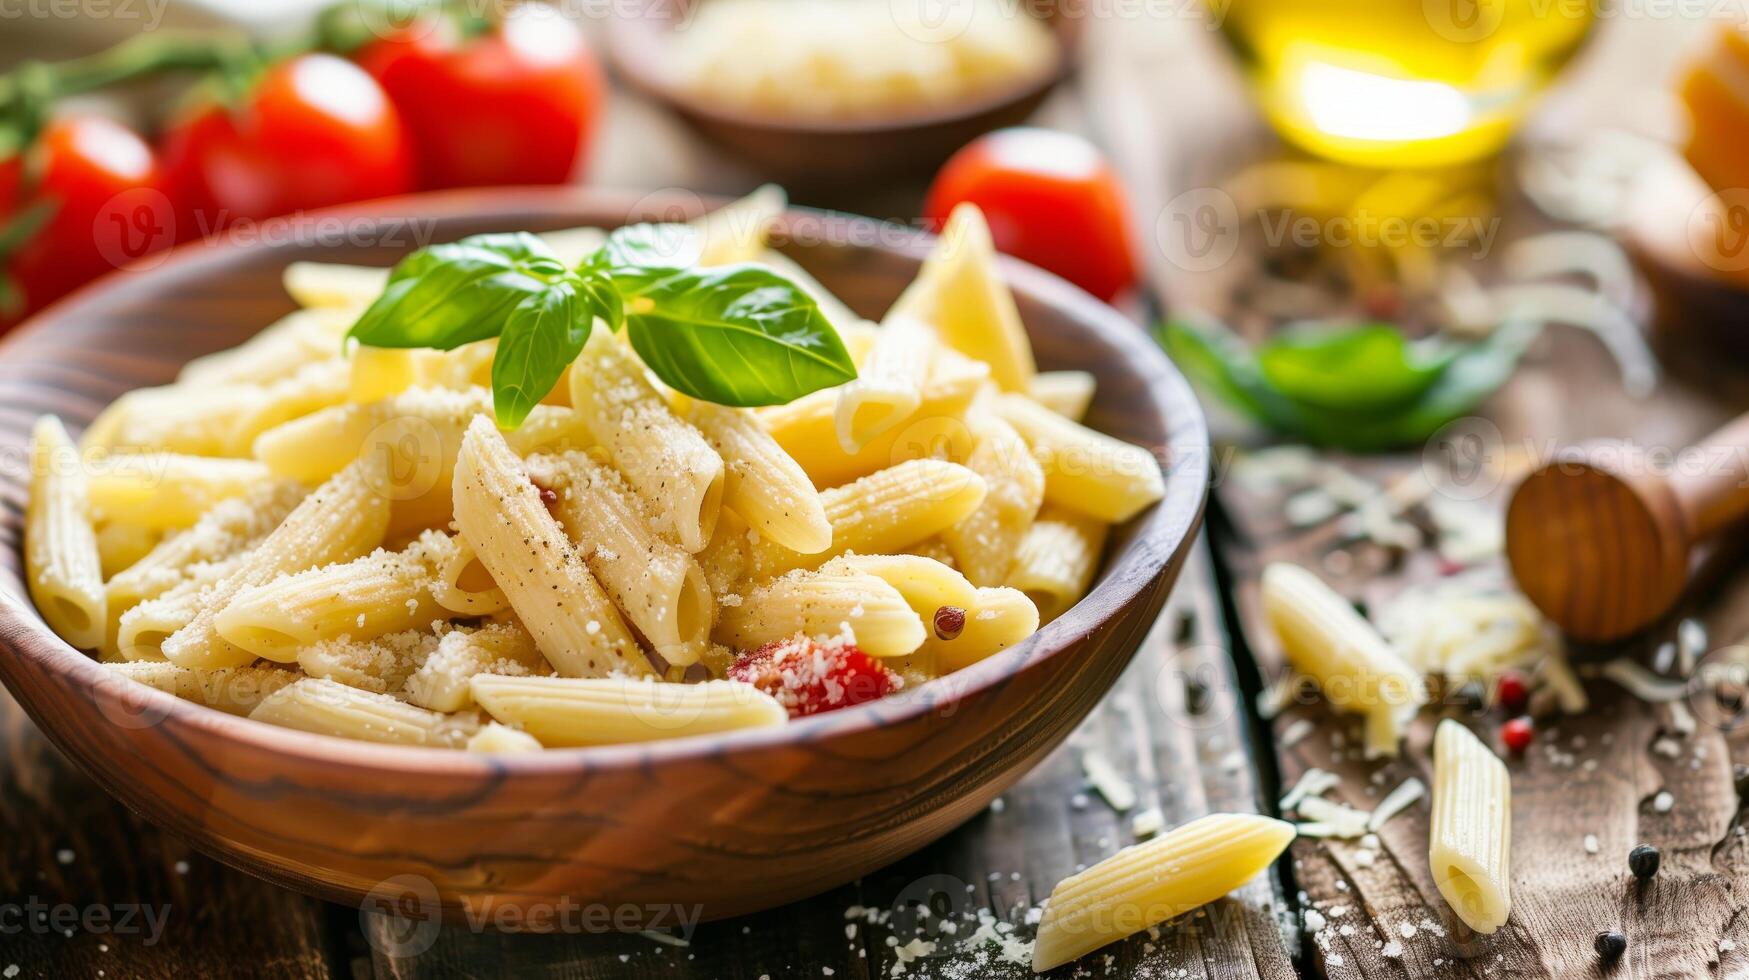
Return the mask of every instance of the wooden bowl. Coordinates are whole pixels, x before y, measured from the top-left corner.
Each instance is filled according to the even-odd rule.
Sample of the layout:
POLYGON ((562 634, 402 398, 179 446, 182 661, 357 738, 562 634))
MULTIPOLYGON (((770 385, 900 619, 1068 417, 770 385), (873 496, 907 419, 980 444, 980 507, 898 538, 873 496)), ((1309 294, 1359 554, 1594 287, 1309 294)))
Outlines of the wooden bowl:
MULTIPOLYGON (((1057 63, 1048 73, 1016 82, 952 106, 930 106, 885 116, 830 119, 798 117, 715 102, 675 86, 662 68, 673 60, 667 49, 670 34, 691 4, 709 0, 648 0, 641 15, 610 20, 606 32, 609 61, 630 85, 671 108, 694 130, 768 178, 816 197, 841 198, 848 185, 869 181, 888 184, 896 178, 929 175, 956 150, 987 131, 1023 123, 1072 69, 1087 5, 1081 0, 1043 0, 1038 9, 1056 39, 1057 63)), ((1030 4, 1017 7, 1032 16, 1030 4)))
MULTIPOLYGON (((340 740, 236 718, 118 678, 56 637, 36 614, 21 580, 20 531, 28 427, 39 413, 55 413, 77 428, 127 389, 168 382, 188 358, 237 344, 293 307, 278 283, 282 268, 298 258, 385 265, 418 244, 488 231, 606 225, 695 205, 698 200, 624 199, 574 189, 431 194, 305 216, 298 235, 261 235, 259 244, 193 244, 115 274, 46 311, 0 346, 0 485, 6 508, 0 539, 0 678, 52 742, 127 805, 221 860, 280 885, 337 902, 383 901, 412 916, 551 912, 559 903, 643 910, 695 909, 711 919, 768 908, 837 886, 922 847, 978 812, 1062 741, 1114 682, 1155 620, 1200 522, 1209 470, 1205 421, 1184 380, 1138 326, 1059 279, 1015 261, 1004 265, 1043 366, 1092 370, 1101 380, 1090 423, 1157 452, 1167 474, 1166 499, 1114 533, 1105 568, 1089 597, 1027 641, 956 674, 892 698, 767 729, 714 737, 499 757, 340 740)), ((878 315, 913 277, 925 243, 889 248, 821 243, 876 239, 869 221, 791 211, 778 231, 817 243, 784 248, 861 314, 878 315)))

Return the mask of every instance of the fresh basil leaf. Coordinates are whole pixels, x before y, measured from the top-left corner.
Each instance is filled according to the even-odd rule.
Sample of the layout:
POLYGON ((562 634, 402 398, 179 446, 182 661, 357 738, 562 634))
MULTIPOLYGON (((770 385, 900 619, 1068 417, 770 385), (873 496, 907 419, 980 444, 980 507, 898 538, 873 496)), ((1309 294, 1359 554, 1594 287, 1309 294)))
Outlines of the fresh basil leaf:
MULTIPOLYGON (((786 403, 808 393, 855 379, 855 366, 842 342, 808 293, 769 268, 747 265, 676 272, 641 282, 625 316, 630 342, 647 366, 669 386, 690 396, 723 405, 746 407, 786 403)), ((614 270, 615 285, 621 285, 619 269, 614 270)))
POLYGON ((366 310, 348 336, 370 346, 450 349, 498 335, 509 312, 530 295, 542 291, 548 282, 566 274, 562 264, 541 239, 525 233, 477 235, 457 242, 431 246, 414 253, 394 268, 384 293, 366 310))
POLYGON ((645 223, 620 227, 611 232, 600 253, 601 259, 607 266, 617 269, 660 269, 683 270, 696 265, 703 253, 704 240, 698 229, 690 225, 675 223, 645 223))
POLYGON ((577 357, 590 334, 594 318, 571 281, 550 284, 544 291, 528 296, 507 316, 491 369, 495 416, 499 426, 508 429, 520 426, 532 409, 553 389, 570 363, 577 357))
POLYGON ((1257 361, 1262 374, 1277 390, 1297 401, 1339 410, 1381 409, 1405 403, 1422 394, 1439 378, 1459 350, 1455 346, 1433 342, 1409 343, 1397 328, 1386 324, 1341 325, 1315 323, 1292 326, 1258 347, 1257 361))

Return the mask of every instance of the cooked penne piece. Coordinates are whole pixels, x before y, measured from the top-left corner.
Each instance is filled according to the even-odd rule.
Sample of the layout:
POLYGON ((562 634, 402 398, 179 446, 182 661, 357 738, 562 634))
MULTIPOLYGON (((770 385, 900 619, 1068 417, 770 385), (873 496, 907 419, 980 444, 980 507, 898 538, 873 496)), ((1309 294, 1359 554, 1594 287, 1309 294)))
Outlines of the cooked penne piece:
POLYGON ((647 674, 652 668, 620 615, 541 498, 524 467, 489 420, 483 416, 474 420, 463 439, 454 475, 455 521, 545 656, 560 673, 572 677, 600 677, 618 673, 647 674))
POLYGON ((1034 400, 1057 414, 1079 423, 1085 416, 1096 390, 1096 378, 1090 372, 1075 370, 1041 372, 1034 377, 1029 386, 1028 393, 1034 400))
POLYGON ((588 567, 615 602, 617 608, 670 665, 696 663, 707 646, 716 603, 702 569, 692 556, 653 531, 633 494, 614 470, 578 451, 557 456, 539 456, 529 459, 530 473, 557 496, 556 515, 588 567))
POLYGON ((938 620, 931 624, 930 635, 920 652, 933 658, 935 672, 946 673, 958 670, 1012 646, 1036 632, 1040 623, 1040 613, 1033 601, 1015 588, 977 588, 971 604, 965 607, 958 634, 952 632, 951 621, 938 620))
POLYGON ((348 399, 356 403, 370 403, 389 398, 420 384, 424 377, 428 352, 413 349, 360 346, 353 351, 349 363, 350 367, 348 399))
POLYGON ((471 681, 475 701, 495 719, 526 732, 547 747, 584 746, 652 741, 786 724, 788 713, 777 701, 751 685, 722 679, 695 684, 675 684, 627 678, 582 679, 545 677, 513 677, 481 673, 471 681))
POLYGON ((449 615, 432 595, 439 564, 451 551, 447 534, 429 530, 403 551, 379 550, 351 561, 281 575, 271 581, 237 591, 217 614, 213 625, 221 638, 259 657, 282 663, 298 661, 301 648, 346 637, 356 642, 426 626, 449 615))
POLYGON ((1044 489, 1044 474, 1025 442, 1012 427, 994 415, 974 418, 968 422, 977 442, 964 464, 985 480, 988 491, 981 505, 964 519, 941 531, 941 538, 968 579, 980 587, 1002 584, 1042 504, 1044 489))
POLYGON ((749 584, 753 545, 759 537, 739 515, 730 510, 725 510, 708 546, 695 556, 715 596, 719 597, 719 606, 725 597, 737 595, 749 584))
POLYGON ((307 308, 351 311, 354 315, 370 305, 381 294, 389 279, 391 269, 341 264, 300 261, 289 264, 282 275, 282 284, 288 294, 302 306, 307 308))
POLYGON ((296 650, 296 663, 308 676, 325 678, 357 688, 380 693, 395 693, 439 647, 440 638, 429 630, 409 630, 361 639, 346 636, 318 640, 296 650))
POLYGON ((838 443, 846 454, 855 455, 876 438, 912 417, 922 403, 922 388, 927 378, 937 342, 929 325, 907 317, 890 318, 882 327, 867 360, 860 368, 857 379, 836 388, 835 425, 838 443))
POLYGON ((1158 462, 1147 450, 1103 434, 1063 417, 1028 398, 1011 394, 1001 396, 995 403, 1000 416, 1013 426, 1031 447, 1045 474, 1045 500, 1111 523, 1126 521, 1164 495, 1164 482, 1158 462))
POLYGON ((25 515, 25 563, 30 594, 47 624, 73 647, 95 650, 104 643, 108 623, 107 602, 85 471, 80 453, 57 417, 39 417, 32 430, 30 492, 25 515))
POLYGON ((211 670, 183 667, 163 661, 113 663, 106 666, 114 673, 184 699, 236 715, 248 715, 267 696, 299 679, 299 675, 292 671, 272 668, 240 667, 211 670))
POLYGON ((1050 894, 1034 945, 1033 971, 1044 972, 1221 898, 1269 867, 1294 839, 1295 831, 1290 823, 1254 814, 1216 813, 1196 819, 1161 836, 1126 848, 1057 884, 1050 894))
POLYGON ((1264 569, 1260 590, 1264 611, 1293 668, 1315 679, 1330 704, 1367 718, 1366 758, 1396 755, 1403 727, 1423 700, 1420 679, 1355 608, 1311 572, 1291 564, 1277 562, 1264 569))
POLYGON ((478 558, 473 548, 461 534, 451 539, 451 546, 442 559, 432 588, 433 596, 439 605, 453 613, 466 616, 481 616, 500 612, 509 607, 509 600, 478 558))
POLYGON ((919 275, 894 304, 887 317, 910 316, 934 326, 943 342, 966 355, 990 364, 993 379, 1005 391, 1026 392, 1036 371, 1032 350, 1012 295, 1000 275, 995 250, 984 215, 970 202, 955 206, 919 275))
POLYGON ((1081 515, 1048 507, 1029 528, 1019 546, 1005 584, 1024 593, 1037 607, 1041 620, 1048 622, 1063 614, 1087 593, 1098 565, 1108 531, 1108 524, 1081 515))
POLYGON ((958 570, 957 560, 943 540, 939 536, 924 540, 910 547, 908 553, 933 559, 951 568, 958 570))
POLYGON ((164 453, 113 453, 99 460, 91 469, 88 485, 92 510, 106 520, 120 521, 143 527, 162 529, 188 528, 195 524, 202 515, 223 500, 240 496, 272 475, 261 463, 251 460, 213 458, 164 453))
POLYGON ((463 718, 452 718, 404 703, 391 696, 354 688, 327 679, 305 677, 270 694, 248 715, 253 720, 308 732, 375 742, 460 748, 474 732, 463 718))
POLYGON ((757 418, 783 450, 802 467, 817 488, 836 487, 908 459, 942 456, 958 459, 962 454, 956 451, 942 452, 944 444, 952 451, 971 440, 962 419, 977 392, 989 382, 989 367, 941 348, 923 392, 923 401, 911 418, 869 442, 856 454, 845 453, 836 438, 836 392, 831 389, 814 392, 788 404, 760 410, 757 418))
POLYGON ((237 594, 286 574, 338 561, 347 561, 372 550, 382 543, 388 520, 388 500, 381 492, 387 464, 379 458, 358 460, 303 499, 282 522, 242 559, 237 568, 202 595, 201 606, 195 617, 163 641, 161 649, 165 657, 183 666, 215 668, 241 665, 253 659, 252 654, 217 635, 216 616, 237 594))
POLYGON ((452 712, 466 709, 474 705, 470 682, 475 675, 486 673, 516 676, 545 675, 551 672, 551 667, 536 647, 534 640, 522 626, 512 619, 488 624, 476 630, 452 630, 445 633, 430 656, 405 680, 404 693, 411 703, 434 710, 452 712))
POLYGON ((175 387, 190 390, 197 388, 242 385, 263 385, 293 374, 307 364, 334 359, 341 355, 345 335, 355 319, 355 313, 345 310, 301 310, 290 314, 264 329, 240 346, 206 355, 189 361, 178 374, 175 387))
POLYGON ((239 559, 234 558, 209 565, 199 566, 195 575, 158 595, 129 607, 116 618, 116 638, 113 644, 114 653, 125 661, 163 661, 162 644, 173 634, 193 621, 201 607, 200 602, 204 592, 238 567, 239 559))
POLYGON ((784 450, 749 411, 700 402, 688 402, 684 415, 704 436, 725 462, 723 504, 745 519, 762 537, 805 555, 827 550, 832 542, 832 529, 818 494, 806 471, 784 450))
POLYGON ((424 387, 411 389, 389 399, 368 404, 337 405, 288 422, 262 433, 253 444, 253 455, 275 473, 313 485, 327 479, 371 449, 390 454, 395 462, 395 482, 409 498, 427 491, 440 496, 448 489, 445 480, 463 431, 476 415, 491 413, 490 393, 480 390, 466 392, 424 387))
POLYGON ((1429 860, 1437 888, 1459 918, 1477 933, 1492 934, 1506 921, 1510 911, 1510 881, 1511 795, 1508 771, 1500 759, 1460 723, 1447 718, 1438 724, 1434 741, 1434 773, 1429 860))
POLYGON ((106 580, 110 579, 136 564, 158 546, 166 534, 162 530, 118 522, 107 522, 95 529, 101 572, 106 580))
POLYGON ((783 189, 773 184, 765 184, 743 197, 689 222, 700 234, 700 251, 695 264, 708 267, 756 261, 765 251, 768 229, 782 214, 787 205, 787 197, 783 189))
POLYGON ((719 515, 724 485, 724 461, 697 430, 677 417, 646 376, 642 363, 607 330, 595 331, 571 372, 571 402, 633 490, 640 496, 657 532, 671 535, 689 554, 701 551, 709 540, 719 515))
POLYGON ((255 440, 262 433, 287 421, 347 401, 350 389, 350 368, 346 361, 335 359, 307 365, 291 376, 275 381, 261 390, 261 397, 242 409, 227 427, 224 456, 246 456, 250 454, 255 440))
POLYGON ((542 747, 538 740, 526 733, 496 722, 489 722, 468 740, 466 747, 469 752, 499 754, 509 754, 541 751, 542 747))
POLYGON ((962 611, 970 608, 976 597, 976 589, 959 572, 935 560, 921 556, 872 554, 842 556, 821 567, 822 573, 871 575, 881 579, 896 589, 917 614, 927 629, 936 621, 937 615, 945 606, 962 611))
POLYGON ((984 480, 966 467, 938 460, 918 459, 905 462, 821 493, 821 501, 833 530, 832 546, 825 551, 807 556, 762 539, 752 547, 752 566, 757 577, 771 577, 793 568, 816 568, 831 558, 850 551, 860 554, 895 554, 931 537, 965 518, 981 504, 986 492, 984 480))
POLYGON ((798 570, 755 588, 733 605, 723 605, 714 636, 719 643, 744 651, 800 633, 821 640, 841 635, 848 627, 857 646, 873 657, 896 657, 910 654, 924 643, 926 636, 923 622, 902 594, 885 580, 874 575, 851 572, 831 573, 798 570))

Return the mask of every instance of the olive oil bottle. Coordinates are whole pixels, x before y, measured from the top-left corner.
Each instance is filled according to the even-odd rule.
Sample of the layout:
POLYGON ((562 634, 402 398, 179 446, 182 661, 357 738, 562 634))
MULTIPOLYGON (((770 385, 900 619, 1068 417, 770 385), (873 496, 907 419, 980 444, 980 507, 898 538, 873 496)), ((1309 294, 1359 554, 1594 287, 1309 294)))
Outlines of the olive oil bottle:
POLYGON ((1532 101, 1576 51, 1592 25, 1596 0, 1207 0, 1221 32, 1238 57, 1267 116, 1285 138, 1314 153, 1344 162, 1377 167, 1443 166, 1482 158, 1501 150, 1532 101))

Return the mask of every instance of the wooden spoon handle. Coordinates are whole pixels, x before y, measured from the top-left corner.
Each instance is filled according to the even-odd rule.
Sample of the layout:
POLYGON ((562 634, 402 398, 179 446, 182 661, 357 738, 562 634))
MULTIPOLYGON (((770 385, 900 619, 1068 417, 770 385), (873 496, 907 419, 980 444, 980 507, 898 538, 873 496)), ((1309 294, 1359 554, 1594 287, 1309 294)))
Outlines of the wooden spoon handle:
POLYGON ((1749 513, 1749 415, 1745 413, 1696 444, 1688 462, 1671 477, 1670 485, 1689 523, 1691 541, 1705 540, 1749 513))

